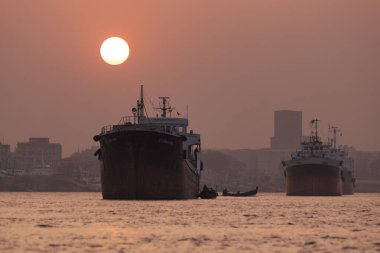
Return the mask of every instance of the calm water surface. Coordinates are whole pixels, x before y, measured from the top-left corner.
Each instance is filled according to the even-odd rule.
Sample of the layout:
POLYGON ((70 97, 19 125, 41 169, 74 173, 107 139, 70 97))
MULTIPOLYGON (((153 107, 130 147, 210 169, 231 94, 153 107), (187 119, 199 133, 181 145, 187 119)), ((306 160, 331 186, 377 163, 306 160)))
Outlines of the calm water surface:
POLYGON ((228 197, 220 197, 215 200, 158 201, 116 201, 102 200, 100 193, 6 193, 0 192, 0 252, 217 252, 380 252, 380 194, 357 194, 353 196, 333 197, 287 197, 282 194, 260 194, 255 197, 240 198, 228 197))

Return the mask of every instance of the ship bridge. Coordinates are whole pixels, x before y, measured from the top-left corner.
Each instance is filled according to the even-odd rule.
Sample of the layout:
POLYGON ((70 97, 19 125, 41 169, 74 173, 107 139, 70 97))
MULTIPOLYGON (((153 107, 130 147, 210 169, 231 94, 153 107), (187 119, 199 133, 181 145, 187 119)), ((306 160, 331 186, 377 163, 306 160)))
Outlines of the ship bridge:
POLYGON ((139 123, 144 124, 158 126, 167 132, 185 133, 187 132, 188 120, 187 118, 162 118, 164 117, 150 118, 145 117, 139 121, 141 122, 139 123))
POLYGON ((109 126, 102 127, 101 134, 105 134, 110 132, 128 130, 136 129, 137 130, 144 130, 165 132, 170 134, 183 136, 186 141, 188 145, 197 145, 200 141, 200 136, 194 133, 190 129, 190 133, 187 132, 187 128, 189 123, 187 118, 171 117, 172 112, 175 108, 170 105, 169 101, 169 97, 159 97, 160 101, 159 106, 154 108, 160 112, 156 117, 148 117, 146 113, 146 109, 144 103, 143 86, 141 86, 140 100, 137 101, 137 107, 132 108, 133 116, 128 116, 122 117, 118 124, 109 126))

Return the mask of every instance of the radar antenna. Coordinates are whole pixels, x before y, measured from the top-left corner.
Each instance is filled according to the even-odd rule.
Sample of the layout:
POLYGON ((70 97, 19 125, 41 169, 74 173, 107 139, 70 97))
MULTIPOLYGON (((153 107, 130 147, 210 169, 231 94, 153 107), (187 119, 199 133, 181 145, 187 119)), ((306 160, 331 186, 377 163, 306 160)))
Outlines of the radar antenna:
POLYGON ((167 110, 169 112, 170 118, 172 112, 175 108, 170 106, 169 99, 171 98, 167 97, 159 97, 160 101, 159 103, 159 107, 154 108, 161 111, 161 117, 166 118, 167 114, 167 110))

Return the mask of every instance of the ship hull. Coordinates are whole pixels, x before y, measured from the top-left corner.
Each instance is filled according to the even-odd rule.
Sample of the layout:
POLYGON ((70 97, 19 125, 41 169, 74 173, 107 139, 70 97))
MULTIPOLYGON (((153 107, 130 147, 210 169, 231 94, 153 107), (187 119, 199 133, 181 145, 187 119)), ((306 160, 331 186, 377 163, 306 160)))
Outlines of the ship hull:
POLYGON ((132 130, 125 130, 102 135, 100 140, 101 148, 101 172, 102 194, 104 199, 189 199, 198 197, 200 175, 191 166, 190 161, 183 159, 182 146, 182 142, 181 137, 156 131, 132 130))
POLYGON ((338 166, 334 166, 323 164, 297 164, 299 165, 288 166, 286 169, 286 194, 290 196, 338 196, 342 195, 342 184, 340 168, 338 166))
POLYGON ((353 195, 354 193, 354 180, 353 176, 352 171, 344 170, 342 172, 342 194, 345 195, 353 195))

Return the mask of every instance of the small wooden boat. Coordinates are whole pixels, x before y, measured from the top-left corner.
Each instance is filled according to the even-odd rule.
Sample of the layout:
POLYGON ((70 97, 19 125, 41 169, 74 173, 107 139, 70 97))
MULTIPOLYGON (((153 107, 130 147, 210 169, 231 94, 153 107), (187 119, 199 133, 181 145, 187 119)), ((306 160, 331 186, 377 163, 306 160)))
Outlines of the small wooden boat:
POLYGON ((205 185, 204 184, 203 189, 199 194, 199 197, 203 199, 215 199, 218 195, 217 191, 212 188, 210 188, 205 185))
POLYGON ((241 191, 235 192, 230 192, 226 189, 223 190, 223 196, 235 196, 239 197, 242 196, 240 197, 250 196, 254 196, 256 195, 258 191, 258 187, 256 187, 255 190, 244 192, 239 192, 241 191))

